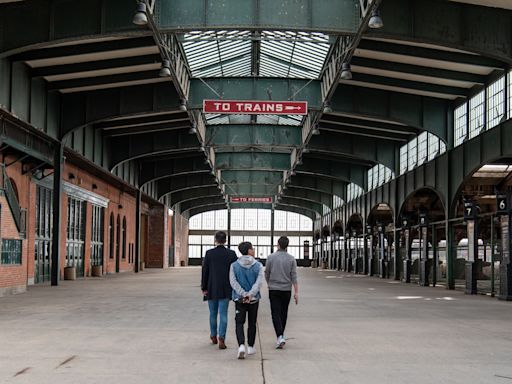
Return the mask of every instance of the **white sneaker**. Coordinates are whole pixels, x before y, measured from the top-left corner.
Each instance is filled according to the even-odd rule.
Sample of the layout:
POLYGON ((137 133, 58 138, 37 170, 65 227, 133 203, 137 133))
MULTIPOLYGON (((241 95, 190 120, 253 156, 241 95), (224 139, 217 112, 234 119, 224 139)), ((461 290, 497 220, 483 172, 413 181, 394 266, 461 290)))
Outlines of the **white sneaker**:
POLYGON ((245 359, 245 345, 240 345, 238 350, 237 357, 239 359, 245 359))
POLYGON ((278 337, 276 343, 276 349, 281 349, 285 346, 286 342, 284 337, 282 335, 278 337))
POLYGON ((247 354, 250 355, 254 355, 256 353, 256 349, 253 347, 249 346, 248 349, 248 350, 247 354))

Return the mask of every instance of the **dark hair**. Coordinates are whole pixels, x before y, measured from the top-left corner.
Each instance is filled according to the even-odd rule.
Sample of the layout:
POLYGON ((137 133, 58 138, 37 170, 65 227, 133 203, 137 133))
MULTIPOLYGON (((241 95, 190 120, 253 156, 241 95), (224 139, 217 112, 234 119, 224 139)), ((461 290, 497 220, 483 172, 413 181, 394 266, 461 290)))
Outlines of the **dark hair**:
POLYGON ((244 255, 248 255, 248 251, 253 248, 252 243, 248 242, 243 242, 239 244, 238 248, 241 254, 244 255))
POLYGON ((285 250, 287 249, 289 243, 289 239, 285 236, 283 236, 279 238, 278 242, 280 249, 285 250))
POLYGON ((217 231, 215 235, 215 241, 219 244, 224 244, 226 243, 226 239, 227 237, 226 233, 222 231, 217 231))

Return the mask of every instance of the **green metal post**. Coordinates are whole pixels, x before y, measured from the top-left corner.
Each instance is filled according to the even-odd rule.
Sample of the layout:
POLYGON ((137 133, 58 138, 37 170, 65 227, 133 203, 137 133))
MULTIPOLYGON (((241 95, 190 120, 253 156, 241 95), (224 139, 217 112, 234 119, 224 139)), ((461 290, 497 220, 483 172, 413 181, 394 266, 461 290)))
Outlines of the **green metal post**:
POLYGON ((53 191, 53 202, 52 243, 51 266, 51 286, 59 286, 60 274, 61 242, 62 236, 61 226, 62 218, 62 177, 64 158, 63 154, 64 146, 60 141, 59 143, 55 144, 54 155, 53 191))

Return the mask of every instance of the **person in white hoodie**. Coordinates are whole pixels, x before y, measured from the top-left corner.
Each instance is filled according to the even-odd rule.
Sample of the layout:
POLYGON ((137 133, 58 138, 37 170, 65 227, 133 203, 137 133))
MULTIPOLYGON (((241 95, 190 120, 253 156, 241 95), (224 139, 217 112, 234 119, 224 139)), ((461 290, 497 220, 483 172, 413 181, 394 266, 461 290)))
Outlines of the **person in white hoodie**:
POLYGON ((255 354, 256 325, 259 303, 261 297, 260 290, 263 280, 263 265, 254 258, 254 250, 251 242, 243 242, 237 247, 242 255, 237 262, 231 264, 230 271, 230 284, 233 289, 232 294, 232 298, 235 303, 236 313, 235 319, 236 325, 236 334, 239 347, 237 354, 238 359, 244 359, 246 355, 244 325, 248 316, 248 344, 247 355, 255 354))

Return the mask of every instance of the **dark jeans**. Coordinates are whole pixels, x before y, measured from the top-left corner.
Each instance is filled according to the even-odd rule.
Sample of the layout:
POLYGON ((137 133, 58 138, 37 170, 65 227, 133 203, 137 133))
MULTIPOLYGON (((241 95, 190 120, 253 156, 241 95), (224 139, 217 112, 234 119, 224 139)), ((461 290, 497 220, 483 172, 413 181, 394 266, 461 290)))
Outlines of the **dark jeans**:
POLYGON ((287 320, 288 313, 288 309, 291 297, 291 291, 269 290, 269 295, 271 310, 272 319, 276 335, 278 337, 284 334, 285 329, 287 320))
POLYGON ((235 314, 236 329, 236 333, 238 344, 239 345, 245 344, 244 324, 248 316, 248 345, 252 347, 255 345, 257 316, 258 312, 259 302, 251 304, 247 304, 235 302, 236 316, 235 314))
POLYGON ((257 302, 252 304, 245 304, 235 301, 235 307, 236 338, 238 341, 238 345, 245 344, 245 337, 244 330, 245 318, 248 317, 249 319, 249 325, 247 329, 247 335, 248 343, 249 347, 253 347, 256 340, 256 321, 258 318, 258 308, 261 303, 257 302))

